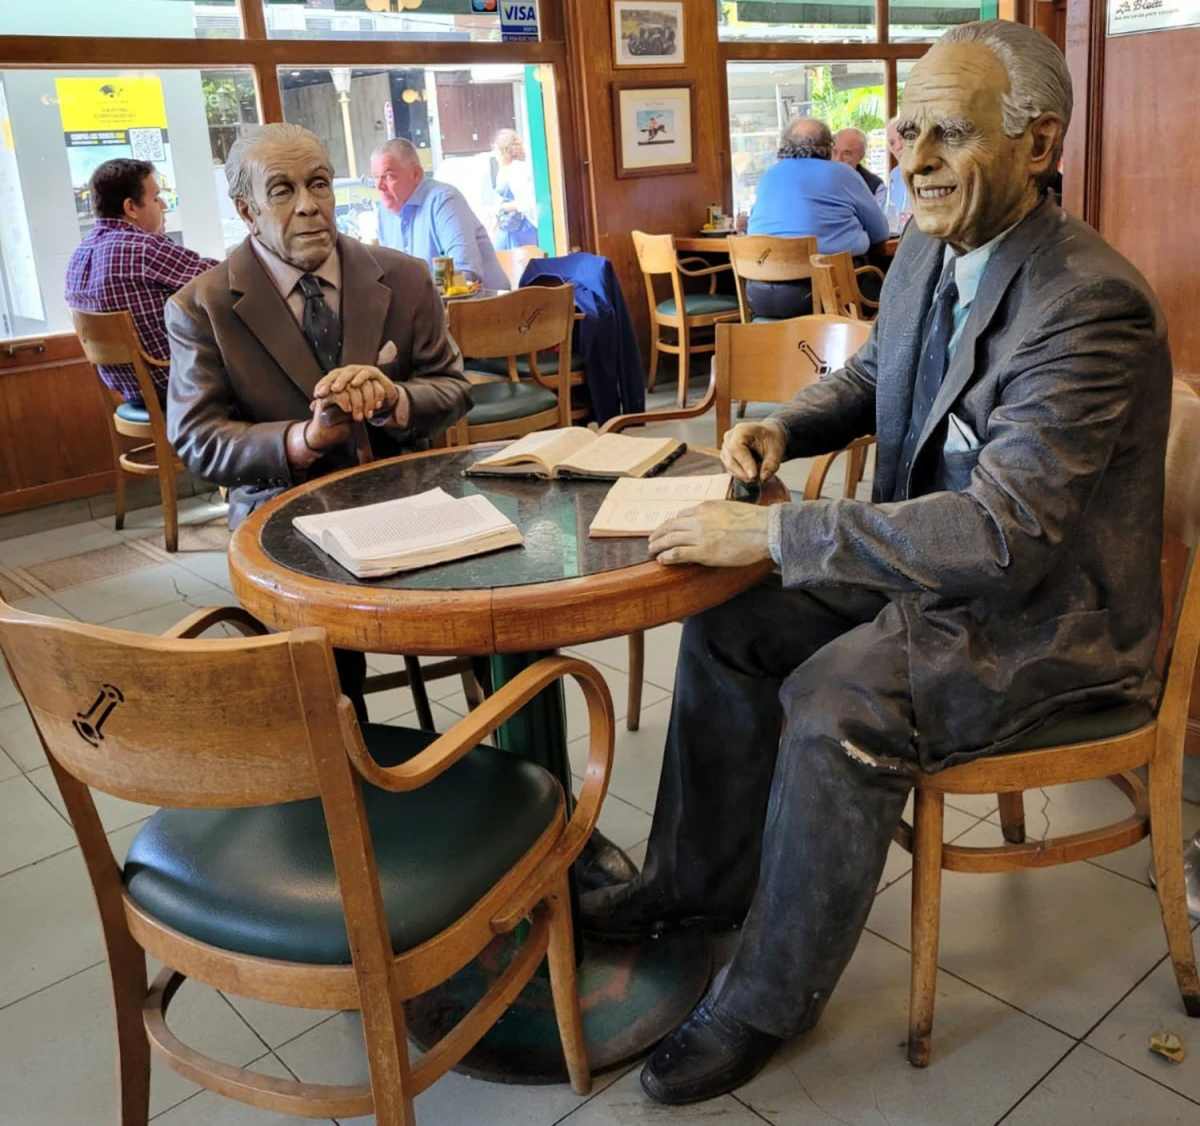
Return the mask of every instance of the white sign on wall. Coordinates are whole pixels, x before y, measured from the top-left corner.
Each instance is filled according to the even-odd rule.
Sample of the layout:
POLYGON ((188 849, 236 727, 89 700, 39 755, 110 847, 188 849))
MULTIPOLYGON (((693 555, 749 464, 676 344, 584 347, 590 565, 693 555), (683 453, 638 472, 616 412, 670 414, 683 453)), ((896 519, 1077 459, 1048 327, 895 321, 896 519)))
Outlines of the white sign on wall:
POLYGON ((1200 25, 1200 0, 1109 0, 1108 15, 1108 35, 1112 36, 1200 25))

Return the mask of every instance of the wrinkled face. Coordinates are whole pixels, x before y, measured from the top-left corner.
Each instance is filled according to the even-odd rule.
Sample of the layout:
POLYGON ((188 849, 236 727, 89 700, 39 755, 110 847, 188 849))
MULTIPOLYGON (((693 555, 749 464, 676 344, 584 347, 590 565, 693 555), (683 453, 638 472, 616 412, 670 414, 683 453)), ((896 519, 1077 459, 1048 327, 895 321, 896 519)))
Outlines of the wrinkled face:
POLYGON ((371 174, 383 205, 389 212, 398 213, 409 199, 423 178, 424 173, 421 167, 402 160, 393 154, 387 153, 371 158, 371 174))
POLYGON ((833 160, 852 166, 858 165, 866 155, 865 148, 857 134, 850 130, 842 130, 837 133, 834 138, 833 160))
POLYGON ((142 180, 142 201, 138 203, 131 199, 126 199, 124 203, 124 217, 139 228, 150 233, 162 233, 165 228, 165 217, 167 206, 161 195, 161 191, 155 173, 150 173, 142 180))
POLYGON ((981 44, 968 42, 937 46, 917 63, 905 87, 897 129, 905 144, 901 163, 916 223, 921 232, 944 241, 962 252, 982 245, 1033 210, 1040 198, 1036 177, 1048 167, 1056 140, 1061 136, 1061 124, 1050 114, 1038 118, 1018 137, 1007 137, 1003 131, 1002 96, 1010 88, 1006 70, 990 49, 981 44))
POLYGON ((250 230, 261 243, 285 261, 304 271, 314 270, 324 262, 335 247, 333 172, 327 155, 317 141, 304 140, 298 143, 263 142, 253 153, 253 203, 237 200, 238 211, 250 230))

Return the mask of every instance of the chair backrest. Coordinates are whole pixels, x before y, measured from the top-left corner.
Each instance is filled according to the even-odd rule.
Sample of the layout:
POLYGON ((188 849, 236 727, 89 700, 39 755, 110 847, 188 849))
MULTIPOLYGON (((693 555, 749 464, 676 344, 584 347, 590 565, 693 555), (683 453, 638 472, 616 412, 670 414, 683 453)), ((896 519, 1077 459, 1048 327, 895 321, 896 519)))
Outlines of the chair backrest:
POLYGON ((820 289, 823 308, 826 313, 863 320, 864 311, 852 257, 848 251, 815 255, 812 260, 813 266, 817 268, 817 278, 814 282, 814 290, 820 289))
POLYGON ((27 614, 0 603, 0 649, 52 760, 76 781, 126 800, 183 808, 219 808, 259 805, 311 797, 319 791, 310 745, 315 737, 338 732, 336 703, 340 693, 331 651, 320 630, 233 640, 172 640, 27 614))
POLYGON ((1166 485, 1164 515, 1165 537, 1182 542, 1190 551, 1178 602, 1164 688, 1159 707, 1160 726, 1167 738, 1182 740, 1195 680, 1197 655, 1200 650, 1200 397, 1186 384, 1176 380, 1166 458, 1166 485))
POLYGON ((677 271, 677 257, 673 235, 668 234, 655 235, 633 230, 631 234, 640 268, 643 274, 651 276, 664 275, 674 275, 677 271))
POLYGON ((125 310, 109 313, 95 313, 72 308, 71 313, 75 330, 87 361, 94 367, 128 365, 133 367, 141 396, 154 426, 166 427, 150 368, 153 362, 143 350, 130 313, 125 310))
POLYGON ((841 367, 866 341, 872 331, 869 323, 836 316, 814 315, 771 323, 749 324, 717 324, 716 329, 716 439, 718 446, 729 428, 732 400, 787 402, 801 389, 824 375, 841 367))
POLYGON ((547 257, 547 252, 539 246, 531 245, 496 251, 497 259, 509 280, 511 288, 515 290, 520 287, 521 278, 529 262, 535 258, 539 259, 547 257))
POLYGON ((809 279, 813 276, 812 256, 817 253, 817 239, 811 236, 793 237, 761 236, 730 236, 726 239, 735 278, 743 323, 749 323, 752 315, 745 294, 745 281, 785 282, 809 279))
POLYGON ((449 304, 448 321, 451 334, 466 357, 474 359, 527 356, 556 347, 565 348, 564 360, 569 370, 570 344, 574 321, 574 285, 566 284, 550 287, 530 286, 496 297, 455 301, 449 304))

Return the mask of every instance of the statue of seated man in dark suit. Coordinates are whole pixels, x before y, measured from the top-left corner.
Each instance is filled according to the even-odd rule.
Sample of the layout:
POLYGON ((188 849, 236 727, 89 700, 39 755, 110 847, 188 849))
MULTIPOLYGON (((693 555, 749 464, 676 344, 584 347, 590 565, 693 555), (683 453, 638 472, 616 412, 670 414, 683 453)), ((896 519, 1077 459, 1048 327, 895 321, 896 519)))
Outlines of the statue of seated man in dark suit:
POLYGON ((1052 41, 1017 22, 987 21, 950 30, 912 69, 897 121, 913 215, 883 289, 881 309, 868 343, 842 368, 810 386, 767 421, 738 424, 724 439, 723 460, 741 480, 768 479, 785 459, 823 454, 869 433, 878 437, 872 500, 821 500, 761 508, 729 501, 702 506, 657 528, 649 547, 664 565, 742 566, 774 557, 780 575, 685 624, 655 816, 643 871, 633 883, 584 896, 585 921, 613 937, 695 922, 742 928, 730 961, 692 1015, 660 1044, 642 1074, 643 1087, 656 1100, 679 1103, 716 1096, 751 1079, 782 1041, 813 1028, 855 949, 915 775, 1004 751, 1016 738, 1074 711, 1153 702, 1158 684, 1151 668, 1161 623, 1160 554, 1172 369, 1163 315, 1146 281, 1090 227, 1063 212, 1049 192, 1073 106, 1069 73, 1052 41))

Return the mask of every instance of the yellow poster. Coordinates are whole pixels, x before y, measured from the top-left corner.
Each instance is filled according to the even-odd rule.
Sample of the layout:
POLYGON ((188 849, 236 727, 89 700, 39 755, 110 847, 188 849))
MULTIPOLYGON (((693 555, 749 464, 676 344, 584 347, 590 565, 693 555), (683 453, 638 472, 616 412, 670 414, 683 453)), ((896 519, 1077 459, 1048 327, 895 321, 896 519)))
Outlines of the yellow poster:
POLYGON ((56 87, 64 133, 111 132, 123 131, 133 128, 166 128, 167 121, 161 81, 155 76, 115 76, 96 78, 74 77, 56 78, 56 87))

